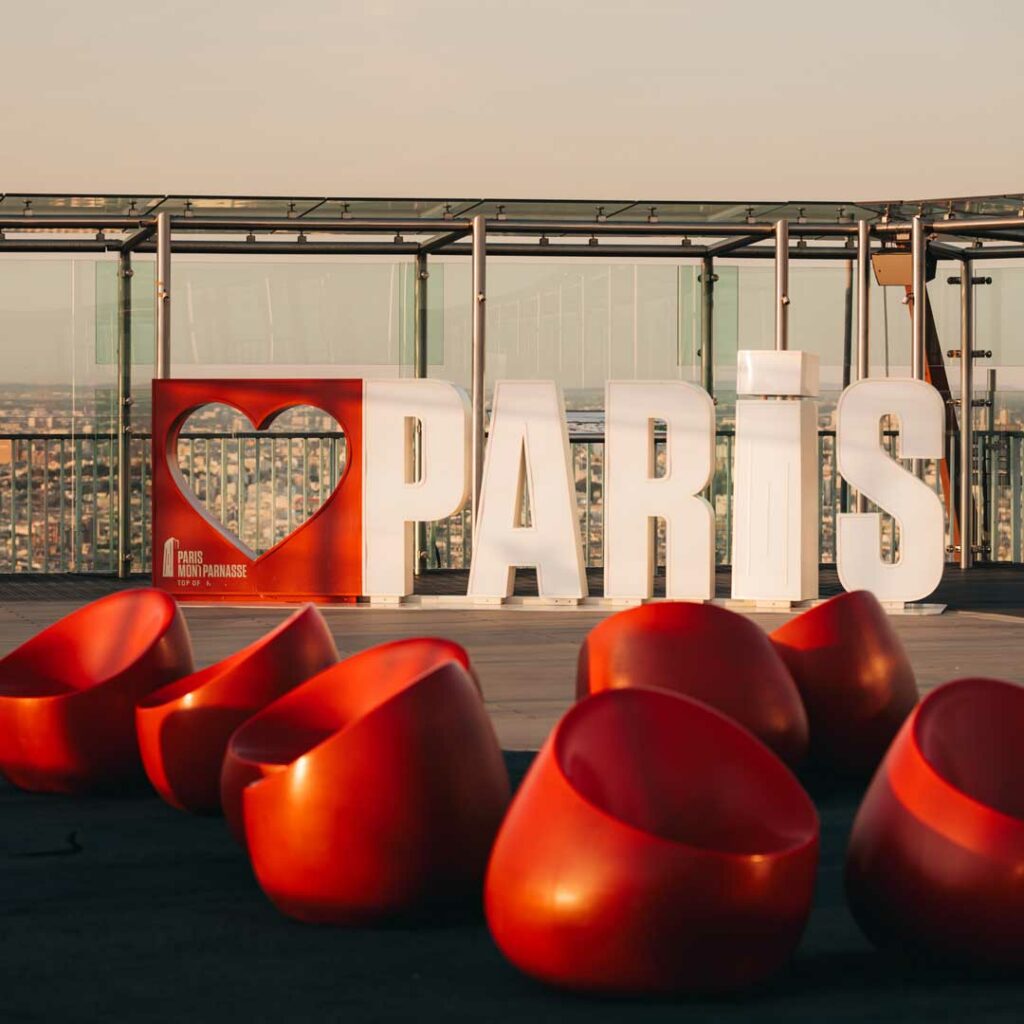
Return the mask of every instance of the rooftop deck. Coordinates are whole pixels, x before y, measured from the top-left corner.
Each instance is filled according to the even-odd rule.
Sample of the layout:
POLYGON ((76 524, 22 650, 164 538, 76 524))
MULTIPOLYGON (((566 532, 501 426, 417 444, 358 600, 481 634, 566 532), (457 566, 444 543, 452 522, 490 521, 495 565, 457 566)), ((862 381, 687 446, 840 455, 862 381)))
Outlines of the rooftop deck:
MULTIPOLYGON (((806 778, 822 818, 822 850, 818 889, 809 927, 792 965, 768 985, 739 997, 622 1004, 571 997, 536 986, 504 963, 479 919, 432 929, 332 929, 303 926, 279 916, 263 896, 221 819, 181 815, 144 789, 118 798, 71 799, 23 794, 0 782, 0 921, 0 980, 4 1021, 196 1020, 410 1020, 427 1016, 454 1021, 632 1021, 804 1021, 1019 1020, 1024 991, 1021 980, 974 978, 899 962, 870 948, 844 906, 841 875, 846 839, 860 793, 821 779, 806 778)), ((606 610, 455 611, 334 607, 324 610, 340 648, 350 653, 387 639, 426 633, 448 635, 470 649, 515 782, 552 724, 572 699, 577 644, 606 610)), ((924 690, 961 674, 990 674, 1024 682, 1024 567, 1000 566, 948 573, 937 598, 951 608, 941 616, 895 618, 924 690)), ((106 578, 8 577, 0 579, 0 655, 65 612, 120 585, 106 578)), ((185 609, 199 664, 210 663, 261 634, 287 614, 284 608, 192 607, 185 609)), ((461 587, 461 580, 449 576, 421 581, 429 589, 461 587)), ((822 593, 836 591, 836 577, 822 571, 822 593)), ((772 628, 783 616, 758 615, 756 620, 772 628)))
MULTIPOLYGON (((341 651, 353 653, 386 640, 422 634, 443 635, 465 645, 478 669, 485 696, 503 746, 509 749, 536 749, 574 697, 576 652, 585 633, 611 610, 597 609, 486 611, 329 606, 323 609, 341 651), (523 650, 529 650, 529 671, 524 673, 523 650)), ((940 616, 898 616, 892 621, 907 645, 923 692, 956 675, 991 675, 1024 683, 1024 567, 1002 563, 965 572, 951 567, 934 599, 950 609, 940 616)), ((42 576, 0 576, 0 654, 8 650, 71 609, 119 586, 147 584, 145 576, 123 583, 106 577, 42 576)), ((184 606, 199 666, 212 663, 265 633, 288 613, 284 607, 184 606)), ((466 573, 448 571, 427 574, 418 581, 418 589, 427 593, 465 593, 466 573)), ((834 570, 821 570, 821 592, 824 597, 840 591, 834 570)), ((537 593, 533 574, 518 573, 518 593, 537 593)), ((751 617, 770 630, 785 621, 782 614, 760 614, 751 617)), ((729 594, 729 573, 720 570, 716 587, 723 598, 729 594)), ((600 594, 600 570, 591 570, 590 592, 600 594)))

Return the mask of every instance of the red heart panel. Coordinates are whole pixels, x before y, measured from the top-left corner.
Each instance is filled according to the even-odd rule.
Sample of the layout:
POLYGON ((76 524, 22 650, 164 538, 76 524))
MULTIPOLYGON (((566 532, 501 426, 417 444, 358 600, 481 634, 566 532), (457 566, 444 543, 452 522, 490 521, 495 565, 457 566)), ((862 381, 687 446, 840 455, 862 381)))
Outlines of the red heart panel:
POLYGON ((183 600, 353 600, 362 592, 362 383, 361 379, 227 380, 153 380, 153 584, 183 600), (177 468, 177 439, 188 417, 197 409, 213 403, 227 404, 249 419, 258 430, 266 430, 280 413, 297 406, 314 406, 334 417, 347 437, 348 451, 345 470, 337 487, 314 514, 278 544, 256 557, 202 508, 177 468))

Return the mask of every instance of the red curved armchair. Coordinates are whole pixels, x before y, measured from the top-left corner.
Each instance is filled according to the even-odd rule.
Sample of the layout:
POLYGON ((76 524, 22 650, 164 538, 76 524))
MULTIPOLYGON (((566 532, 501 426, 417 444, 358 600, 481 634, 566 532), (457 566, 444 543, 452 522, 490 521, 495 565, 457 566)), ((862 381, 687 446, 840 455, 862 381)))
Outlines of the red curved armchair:
POLYGON ((733 721, 699 702, 662 690, 622 689, 597 694, 571 707, 546 742, 516 796, 496 840, 485 883, 485 908, 492 935, 507 958, 521 970, 547 983, 583 991, 628 994, 737 989, 768 977, 786 961, 801 936, 811 905, 818 852, 818 819, 810 799, 780 759, 733 721))
POLYGON ((71 793, 107 788, 141 773, 134 721, 134 705, 146 692, 193 671, 192 647, 185 622, 173 598, 153 589, 133 589, 108 595, 75 611, 35 636, 0 661, 0 771, 15 785, 29 790, 71 793))
POLYGON ((808 727, 806 714, 792 677, 765 633, 746 617, 713 605, 682 602, 658 602, 615 614, 591 629, 580 650, 577 675, 577 697, 623 687, 659 687, 699 700, 729 716, 752 732, 790 765, 798 765, 808 752, 808 727))
POLYGON ((338 653, 324 618, 313 605, 306 605, 256 642, 225 659, 145 696, 136 707, 136 725, 144 768, 155 789, 170 805, 193 812, 212 812, 220 809, 220 777, 223 758, 230 736, 240 724, 265 705, 337 661, 338 653))
POLYGON ((231 737, 222 774, 222 801, 237 830, 242 824, 256 879, 281 912, 308 922, 350 924, 425 915, 478 899, 489 850, 509 800, 509 784, 503 758, 464 650, 445 640, 413 639, 382 645, 338 663, 271 704, 247 722, 231 737))
POLYGON ((811 756, 816 762, 846 774, 864 776, 873 772, 918 698, 914 673, 902 644, 879 601, 868 591, 849 591, 798 615, 770 635, 796 682, 809 720, 811 756))
POLYGON ((1024 966, 1024 754, 1024 688, 993 679, 971 678, 948 683, 927 695, 904 724, 872 782, 855 819, 847 858, 846 881, 850 907, 865 933, 878 945, 916 950, 960 963, 1019 969, 1024 966))

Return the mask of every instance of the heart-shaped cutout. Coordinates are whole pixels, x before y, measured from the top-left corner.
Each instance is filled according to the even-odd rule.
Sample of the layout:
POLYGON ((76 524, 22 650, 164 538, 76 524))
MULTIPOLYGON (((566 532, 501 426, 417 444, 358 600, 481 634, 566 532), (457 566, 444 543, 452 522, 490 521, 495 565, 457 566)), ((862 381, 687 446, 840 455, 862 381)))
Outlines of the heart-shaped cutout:
POLYGON ((191 500, 244 554, 253 559, 279 544, 321 508, 342 480, 348 456, 347 438, 339 423, 327 412, 306 404, 285 410, 261 430, 236 409, 222 403, 212 403, 196 409, 183 424, 177 443, 177 471, 183 493, 191 492, 191 500))

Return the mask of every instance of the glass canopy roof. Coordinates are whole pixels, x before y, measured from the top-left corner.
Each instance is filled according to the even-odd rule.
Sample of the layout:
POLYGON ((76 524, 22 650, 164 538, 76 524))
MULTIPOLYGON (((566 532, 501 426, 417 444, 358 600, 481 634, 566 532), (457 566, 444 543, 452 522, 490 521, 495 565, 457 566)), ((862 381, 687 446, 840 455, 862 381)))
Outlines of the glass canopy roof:
POLYGON ((81 195, 0 193, 0 216, 93 216, 142 217, 161 210, 180 215, 250 218, 338 219, 345 216, 363 218, 441 219, 479 213, 493 219, 598 222, 606 220, 677 222, 763 222, 786 218, 795 222, 853 221, 858 219, 906 221, 917 214, 933 220, 947 218, 1024 216, 1024 194, 918 200, 889 200, 873 202, 778 201, 774 202, 687 202, 644 200, 526 200, 522 199, 303 197, 168 195, 81 195))

